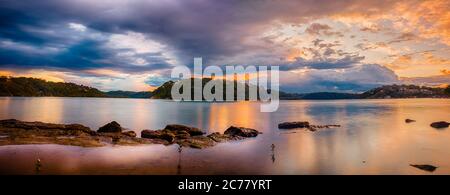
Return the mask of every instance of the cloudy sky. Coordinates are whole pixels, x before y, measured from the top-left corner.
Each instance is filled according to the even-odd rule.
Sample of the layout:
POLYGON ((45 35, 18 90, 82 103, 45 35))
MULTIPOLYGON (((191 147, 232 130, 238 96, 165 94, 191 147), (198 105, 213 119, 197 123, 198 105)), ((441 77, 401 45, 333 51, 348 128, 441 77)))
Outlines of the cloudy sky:
POLYGON ((435 85, 450 83, 450 0, 392 0, 367 1, 363 0, 329 1, 321 0, 286 1, 264 0, 259 1, 163 0, 115 0, 103 1, 81 0, 0 0, 0 75, 38 77, 53 81, 73 82, 96 87, 102 90, 149 90, 168 80, 172 67, 179 65, 192 66, 194 57, 202 57, 205 65, 280 65, 281 89, 292 92, 336 91, 347 92, 360 92, 379 85, 397 83, 409 83, 435 85))

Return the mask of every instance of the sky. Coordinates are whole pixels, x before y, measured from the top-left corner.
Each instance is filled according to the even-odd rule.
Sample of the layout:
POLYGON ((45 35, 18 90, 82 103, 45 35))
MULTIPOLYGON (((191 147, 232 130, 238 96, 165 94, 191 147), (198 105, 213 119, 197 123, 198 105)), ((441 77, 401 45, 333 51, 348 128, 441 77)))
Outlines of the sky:
POLYGON ((361 92, 377 86, 398 83, 438 86, 450 83, 450 0, 380 0, 376 1, 358 0, 333 1, 315 0, 278 1, 274 0, 247 1, 173 0, 115 0, 103 1, 81 0, 0 0, 0 75, 35 77, 58 82, 71 82, 91 86, 105 91, 114 90, 144 91, 151 90, 169 80, 172 68, 181 65, 193 67, 193 57, 203 57, 203 65, 251 65, 280 66, 280 90, 299 93, 324 91, 347 92, 361 92))

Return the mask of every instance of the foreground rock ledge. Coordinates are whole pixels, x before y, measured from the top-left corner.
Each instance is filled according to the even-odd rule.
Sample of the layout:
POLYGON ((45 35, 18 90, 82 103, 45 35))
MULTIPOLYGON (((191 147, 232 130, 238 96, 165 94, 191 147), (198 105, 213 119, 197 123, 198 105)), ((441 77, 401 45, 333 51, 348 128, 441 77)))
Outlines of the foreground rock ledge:
POLYGON ((27 122, 14 119, 0 120, 0 145, 44 144, 52 144, 69 145, 87 147, 95 147, 104 146, 109 144, 120 145, 162 144, 168 145, 173 144, 178 144, 182 146, 196 148, 204 148, 213 146, 221 142, 244 139, 250 137, 255 137, 261 133, 253 129, 241 127, 231 127, 226 130, 224 134, 213 133, 204 137, 204 132, 197 128, 174 124, 168 125, 163 129, 154 131, 150 130, 143 130, 141 134, 141 138, 137 138, 135 131, 126 131, 115 121, 107 124, 96 131, 91 130, 90 128, 80 124, 57 124, 38 122, 27 122))

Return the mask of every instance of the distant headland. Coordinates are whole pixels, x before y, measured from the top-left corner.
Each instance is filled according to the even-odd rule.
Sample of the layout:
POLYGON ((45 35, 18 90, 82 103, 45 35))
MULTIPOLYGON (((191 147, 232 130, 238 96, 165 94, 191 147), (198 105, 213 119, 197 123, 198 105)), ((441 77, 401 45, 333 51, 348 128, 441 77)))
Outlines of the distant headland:
MULTIPOLYGON (((46 81, 38 78, 18 77, 8 77, 2 76, 0 79, 0 96, 38 97, 94 97, 117 98, 141 98, 164 99, 171 99, 171 89, 175 81, 168 81, 153 91, 143 91, 139 92, 129 91, 111 91, 105 92, 92 87, 70 83, 46 81)), ((327 92, 305 93, 289 93, 280 91, 280 99, 285 100, 322 100, 345 99, 378 99, 401 98, 450 98, 450 86, 444 88, 410 85, 387 85, 375 88, 362 93, 349 93, 327 92)), ((210 79, 204 78, 202 83, 206 83, 210 79)), ((245 84, 246 89, 249 87, 245 84)))

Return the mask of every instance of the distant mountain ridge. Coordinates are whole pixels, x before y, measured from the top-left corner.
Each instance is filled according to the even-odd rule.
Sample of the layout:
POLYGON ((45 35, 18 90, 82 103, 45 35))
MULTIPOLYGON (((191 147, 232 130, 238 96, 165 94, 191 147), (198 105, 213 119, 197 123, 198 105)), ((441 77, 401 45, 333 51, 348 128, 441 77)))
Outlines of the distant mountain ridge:
POLYGON ((82 85, 72 83, 54 82, 47 81, 40 79, 35 78, 19 77, 8 77, 2 76, 0 79, 0 96, 12 96, 35 97, 53 96, 56 97, 101 97, 124 98, 151 98, 151 92, 146 92, 118 91, 114 91, 104 92, 94 88, 82 85))
POLYGON ((423 86, 409 85, 388 85, 386 86, 379 87, 370 90, 361 94, 361 98, 366 99, 378 99, 399 98, 450 98, 450 86, 447 86, 447 88, 435 88, 423 86))
POLYGON ((151 98, 152 94, 152 92, 148 91, 142 91, 138 92, 130 91, 125 91, 120 90, 116 91, 112 91, 104 92, 107 96, 107 97, 118 98, 151 98))
MULTIPOLYGON (((104 92, 92 87, 85 86, 72 83, 54 82, 47 81, 35 78, 17 77, 10 77, 0 76, 0 96, 12 96, 35 97, 51 96, 60 97, 99 97, 122 98, 141 98, 164 99, 171 99, 171 91, 174 81, 168 81, 156 89, 152 92, 148 91, 135 92, 131 91, 114 91, 104 92)), ((450 85, 446 88, 438 88, 410 85, 388 85, 375 88, 360 94, 351 93, 322 92, 301 94, 299 93, 288 93, 280 91, 280 99, 285 100, 322 100, 345 99, 376 99, 399 98, 450 98, 450 85)), ((246 95, 247 99, 249 86, 245 83, 246 95)), ((212 79, 203 79, 203 85, 212 79)))
MULTIPOLYGON (((388 85, 375 88, 360 94, 354 93, 321 92, 300 94, 301 93, 288 93, 280 91, 280 100, 298 100, 302 99, 309 100, 324 100, 347 99, 377 99, 400 98, 450 98, 450 86, 446 88, 435 88, 422 86, 408 85, 388 85)), ((171 94, 171 88, 175 82, 173 81, 168 81, 158 88, 153 91, 152 99, 172 99, 171 94)))

